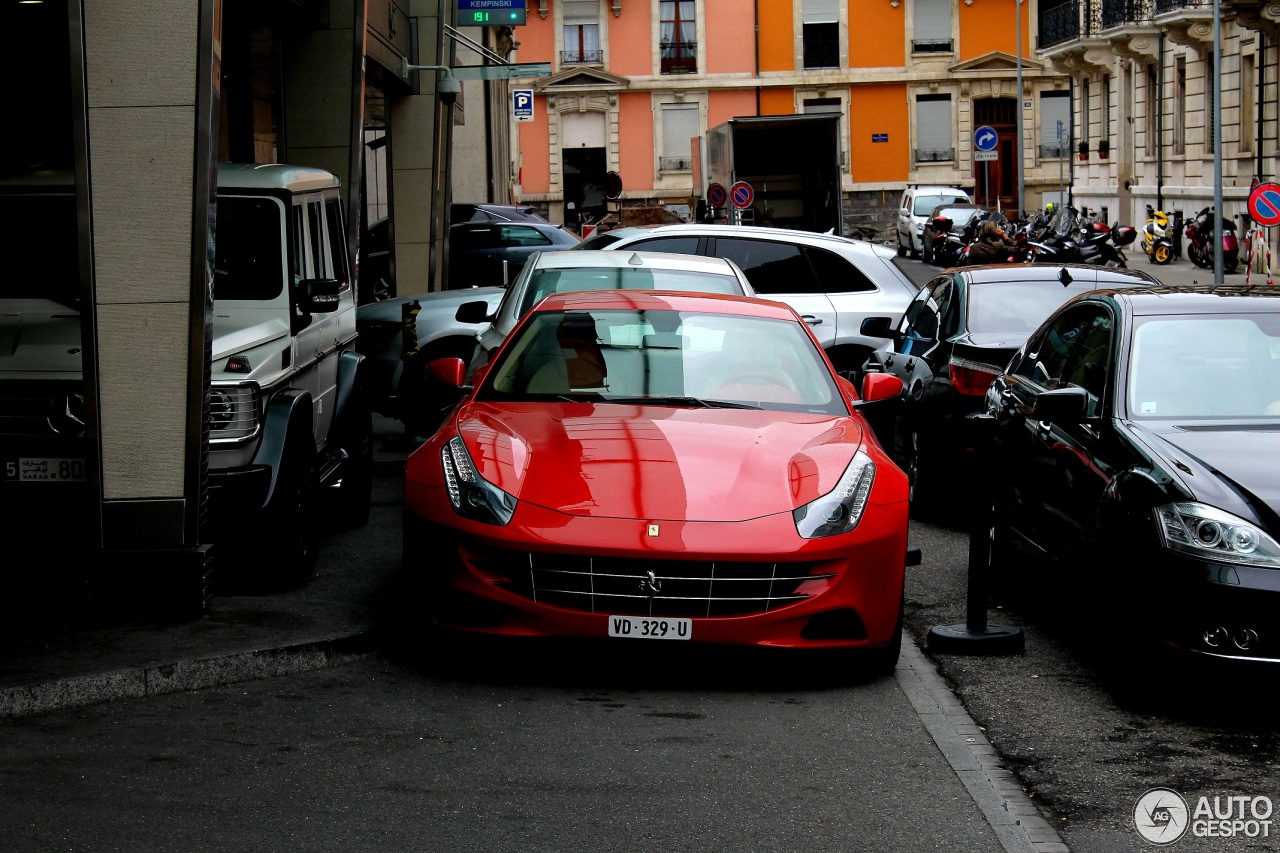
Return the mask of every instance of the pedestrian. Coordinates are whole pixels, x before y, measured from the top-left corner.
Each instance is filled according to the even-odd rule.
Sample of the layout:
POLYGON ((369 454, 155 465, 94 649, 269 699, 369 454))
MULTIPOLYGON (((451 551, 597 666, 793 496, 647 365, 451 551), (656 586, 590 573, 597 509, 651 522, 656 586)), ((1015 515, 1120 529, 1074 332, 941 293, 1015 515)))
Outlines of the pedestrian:
POLYGON ((1007 262, 1011 254, 1016 248, 1015 244, 1007 236, 995 221, 989 219, 982 222, 979 228, 977 237, 969 250, 969 264, 1003 263, 1007 262))

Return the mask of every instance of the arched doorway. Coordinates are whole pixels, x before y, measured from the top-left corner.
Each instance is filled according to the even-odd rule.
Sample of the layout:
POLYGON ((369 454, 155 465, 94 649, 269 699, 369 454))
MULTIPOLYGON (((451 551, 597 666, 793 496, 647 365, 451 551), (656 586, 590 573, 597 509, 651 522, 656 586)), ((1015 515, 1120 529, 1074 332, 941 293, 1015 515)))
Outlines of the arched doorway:
POLYGON ((997 133, 999 138, 997 146, 998 158, 990 161, 974 162, 975 202, 1003 212, 1011 218, 1018 214, 1017 185, 1017 102, 1015 98, 1001 97, 974 99, 973 105, 974 127, 991 126, 997 133))
POLYGON ((562 145, 561 158, 565 211, 565 224, 580 229, 583 223, 596 221, 606 213, 604 182, 607 172, 606 124, 604 112, 563 112, 560 121, 562 145))

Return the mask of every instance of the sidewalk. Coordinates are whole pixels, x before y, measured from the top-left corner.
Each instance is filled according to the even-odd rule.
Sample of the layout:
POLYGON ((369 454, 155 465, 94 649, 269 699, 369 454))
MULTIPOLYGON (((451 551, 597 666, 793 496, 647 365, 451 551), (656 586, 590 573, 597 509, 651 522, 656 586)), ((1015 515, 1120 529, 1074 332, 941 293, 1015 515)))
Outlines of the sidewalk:
POLYGON ((113 699, 153 695, 317 668, 375 651, 372 630, 376 605, 401 564, 400 522, 404 462, 412 448, 396 422, 376 417, 374 506, 367 526, 326 536, 320 549, 315 578, 307 587, 292 592, 257 595, 215 595, 207 615, 199 620, 165 621, 154 604, 112 600, 93 602, 84 607, 69 606, 56 591, 11 598, 0 637, 0 719, 113 699))

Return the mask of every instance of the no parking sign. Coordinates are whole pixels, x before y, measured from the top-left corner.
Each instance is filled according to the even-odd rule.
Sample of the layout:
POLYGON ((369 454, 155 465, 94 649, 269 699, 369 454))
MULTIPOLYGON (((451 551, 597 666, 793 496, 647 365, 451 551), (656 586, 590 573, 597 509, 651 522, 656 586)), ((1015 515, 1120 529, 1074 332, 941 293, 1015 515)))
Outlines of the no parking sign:
POLYGON ((1255 222, 1264 227, 1269 227, 1280 224, 1280 185, 1273 183, 1260 183, 1250 194, 1248 201, 1249 212, 1255 222))

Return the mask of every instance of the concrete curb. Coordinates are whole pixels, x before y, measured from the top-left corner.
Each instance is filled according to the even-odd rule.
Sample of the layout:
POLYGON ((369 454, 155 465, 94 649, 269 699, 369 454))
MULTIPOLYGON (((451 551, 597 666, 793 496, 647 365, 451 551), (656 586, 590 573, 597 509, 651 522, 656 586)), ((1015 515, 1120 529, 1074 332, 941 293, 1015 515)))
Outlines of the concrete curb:
POLYGON ((126 698, 139 698, 224 685, 254 679, 305 672, 337 665, 372 655, 375 649, 373 634, 368 627, 358 627, 353 631, 334 636, 310 639, 273 647, 199 657, 183 661, 153 664, 96 674, 70 677, 0 689, 0 718, 12 718, 126 698))
POLYGON ((904 635, 902 656, 896 672, 897 681, 936 744, 983 814, 1007 853, 1068 853, 1069 849, 1055 830, 1044 818, 1010 771, 1004 768, 996 751, 984 734, 909 636, 904 635))

